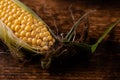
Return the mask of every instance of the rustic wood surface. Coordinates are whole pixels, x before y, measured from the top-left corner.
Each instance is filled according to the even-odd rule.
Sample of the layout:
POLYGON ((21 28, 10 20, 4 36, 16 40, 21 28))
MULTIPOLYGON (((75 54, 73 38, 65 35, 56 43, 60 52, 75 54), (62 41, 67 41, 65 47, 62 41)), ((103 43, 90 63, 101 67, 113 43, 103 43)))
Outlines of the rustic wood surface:
POLYGON ((6 51, 6 48, 3 48, 2 44, 0 47, 0 80, 120 80, 120 45, 116 45, 108 43, 105 44, 100 46, 99 47, 95 53, 91 55, 89 61, 80 62, 78 61, 74 63, 71 64, 71 62, 63 65, 57 64, 58 65, 53 64, 53 65, 50 69, 46 70, 41 69, 39 62, 39 60, 35 60, 27 63, 21 62, 20 62, 12 57, 9 52, 7 52, 6 51), (1 53, 4 52, 6 53, 1 53))
MULTIPOLYGON (((112 36, 107 39, 108 41, 104 43, 101 44, 95 53, 91 55, 89 60, 87 61, 89 62, 79 62, 79 61, 74 64, 58 65, 54 65, 48 70, 42 70, 39 63, 39 60, 35 60, 31 62, 26 63, 22 62, 20 62, 12 57, 8 51, 4 44, 0 43, 0 80, 120 80, 120 43, 119 45, 120 39, 119 35, 120 33, 120 24, 111 32, 112 36), (113 42, 111 44, 111 41, 115 41, 113 42)), ((20 0, 34 10, 45 22, 51 26, 51 28, 55 30, 54 24, 54 20, 59 30, 59 33, 65 32, 69 30, 69 29, 73 24, 73 22, 69 11, 69 7, 72 3, 72 9, 75 16, 75 20, 77 20, 83 13, 83 11, 87 11, 94 10, 95 8, 96 12, 91 14, 90 15, 90 25, 91 25, 89 37, 92 38, 98 38, 101 34, 107 27, 109 24, 119 18, 120 18, 120 1, 116 1, 112 0, 113 1, 95 0, 83 0, 85 1, 79 0, 20 0)))

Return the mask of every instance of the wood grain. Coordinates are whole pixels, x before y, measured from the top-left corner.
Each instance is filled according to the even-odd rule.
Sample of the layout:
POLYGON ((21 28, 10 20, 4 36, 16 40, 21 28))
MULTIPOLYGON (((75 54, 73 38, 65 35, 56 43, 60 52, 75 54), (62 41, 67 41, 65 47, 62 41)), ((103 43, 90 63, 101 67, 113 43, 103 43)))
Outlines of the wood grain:
MULTIPOLYGON (((57 65, 53 64, 53 65, 50 69, 46 70, 41 69, 39 62, 39 60, 35 60, 27 63, 21 62, 20 62, 12 57, 9 52, 1 54, 0 55, 0 80, 119 80, 120 78, 120 46, 115 47, 117 46, 115 44, 113 47, 113 45, 109 43, 110 44, 105 44, 98 48, 96 52, 91 56, 88 62, 78 62, 80 61, 73 63, 75 64, 71 63, 71 62, 64 65, 58 64, 60 65, 57 65), (112 45, 112 47, 109 46, 110 45, 112 45)), ((3 48, 2 44, 0 47, 0 52, 6 51, 6 48, 3 48)))
MULTIPOLYGON (((119 37, 120 31, 120 23, 111 33, 111 37, 107 38, 108 42, 105 43, 100 45, 96 52, 90 56, 90 59, 86 62, 79 61, 74 63, 75 64, 70 64, 71 62, 64 65, 58 64, 60 65, 57 65, 53 64, 53 65, 49 70, 45 70, 41 69, 39 61, 39 59, 33 59, 33 61, 25 63, 24 62, 20 62, 12 57, 5 46, 0 41, 0 80, 120 80, 120 43, 119 45, 120 39, 120 35, 119 37), (108 41, 113 41, 113 43, 112 43, 108 41)), ((93 38, 97 39, 108 26, 110 24, 120 18, 120 1, 116 1, 112 0, 108 1, 109 0, 21 0, 21 1, 32 9, 48 24, 49 24, 51 28, 55 31, 54 23, 54 19, 59 31, 59 33, 66 33, 70 28, 73 24, 73 22, 69 11, 69 7, 72 3, 72 8, 75 19, 76 20, 85 12, 96 9, 96 12, 89 15, 90 27, 90 31, 89 38, 93 38)), ((78 31, 79 32, 81 32, 81 26, 78 31)))

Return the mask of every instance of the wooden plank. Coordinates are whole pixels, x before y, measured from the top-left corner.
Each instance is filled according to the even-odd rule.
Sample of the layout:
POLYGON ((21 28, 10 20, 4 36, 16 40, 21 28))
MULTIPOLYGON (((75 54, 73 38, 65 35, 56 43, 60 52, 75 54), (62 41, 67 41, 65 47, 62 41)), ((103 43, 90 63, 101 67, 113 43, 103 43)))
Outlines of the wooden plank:
MULTIPOLYGON (((58 65, 53 65, 49 70, 45 70, 41 69, 39 62, 39 58, 27 63, 21 62, 20 62, 12 57, 8 51, 0 41, 0 80, 119 80, 120 78, 120 46, 119 44, 111 43, 108 42, 100 45, 96 52, 90 56, 90 58, 88 62, 79 62, 79 61, 74 64, 58 65)), ((75 20, 77 20, 86 10, 86 12, 90 10, 96 9, 95 13, 90 14, 90 24, 91 26, 90 31, 90 35, 89 33, 90 38, 98 38, 107 27, 107 25, 119 18, 120 18, 120 1, 113 1, 115 0, 110 1, 106 0, 107 1, 99 0, 20 0, 34 10, 41 18, 45 20, 46 23, 50 25, 53 30, 55 30, 54 23, 53 25, 54 18, 60 33, 68 31, 73 24, 73 22, 69 11, 69 7, 72 3, 72 9, 75 16, 75 20)), ((114 38, 110 38, 108 39, 116 42, 120 42, 120 36, 119 38, 120 30, 120 24, 113 30, 112 35, 115 35, 114 38)))

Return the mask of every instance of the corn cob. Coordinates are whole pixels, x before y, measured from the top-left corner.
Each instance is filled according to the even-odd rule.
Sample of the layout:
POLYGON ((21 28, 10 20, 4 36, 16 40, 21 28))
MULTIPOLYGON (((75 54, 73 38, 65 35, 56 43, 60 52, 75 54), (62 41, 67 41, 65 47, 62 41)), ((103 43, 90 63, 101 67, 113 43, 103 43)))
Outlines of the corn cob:
POLYGON ((41 52, 47 51, 50 47, 54 44, 55 40, 47 25, 39 18, 38 17, 35 13, 30 10, 28 9, 30 8, 25 7, 22 3, 17 0, 1 0, 0 3, 0 18, 3 23, 8 27, 11 29, 15 36, 26 43, 34 48, 38 49, 41 52))

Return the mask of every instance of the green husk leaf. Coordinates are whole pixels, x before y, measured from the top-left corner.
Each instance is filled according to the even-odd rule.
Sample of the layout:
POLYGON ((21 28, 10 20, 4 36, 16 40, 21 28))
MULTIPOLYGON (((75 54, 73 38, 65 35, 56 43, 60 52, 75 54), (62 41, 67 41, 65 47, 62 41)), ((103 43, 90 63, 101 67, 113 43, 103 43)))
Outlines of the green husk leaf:
POLYGON ((120 20, 117 21, 110 26, 103 34, 98 40, 96 43, 91 46, 91 49, 92 53, 95 52, 95 51, 98 46, 106 36, 116 25, 120 22, 120 20))
POLYGON ((18 58, 19 56, 23 57, 24 51, 22 50, 30 51, 30 52, 39 54, 43 55, 45 53, 39 52, 37 52, 39 51, 35 48, 26 43, 20 39, 16 37, 9 27, 7 27, 0 19, 0 38, 8 47, 13 55, 16 55, 18 58))
POLYGON ((13 0, 13 2, 14 2, 23 9, 31 14, 37 19, 40 21, 42 21, 46 26, 54 38, 57 40, 57 36, 53 33, 49 26, 39 17, 36 13, 24 4, 18 0, 13 0))

